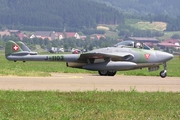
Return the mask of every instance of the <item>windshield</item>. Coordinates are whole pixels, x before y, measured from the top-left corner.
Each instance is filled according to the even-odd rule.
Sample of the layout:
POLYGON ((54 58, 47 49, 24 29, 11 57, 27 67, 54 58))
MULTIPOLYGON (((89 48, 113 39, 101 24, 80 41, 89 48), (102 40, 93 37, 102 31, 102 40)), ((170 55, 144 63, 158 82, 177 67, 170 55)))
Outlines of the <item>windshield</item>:
POLYGON ((127 46, 131 47, 134 47, 134 41, 128 41, 130 40, 126 41, 123 41, 118 43, 113 46, 118 47, 129 47, 127 46))
POLYGON ((150 50, 151 48, 144 43, 132 41, 130 40, 126 40, 128 41, 123 41, 118 43, 113 46, 118 47, 129 47, 143 49, 150 50))
POLYGON ((150 50, 151 48, 144 43, 143 44, 142 50, 143 49, 145 49, 150 50))

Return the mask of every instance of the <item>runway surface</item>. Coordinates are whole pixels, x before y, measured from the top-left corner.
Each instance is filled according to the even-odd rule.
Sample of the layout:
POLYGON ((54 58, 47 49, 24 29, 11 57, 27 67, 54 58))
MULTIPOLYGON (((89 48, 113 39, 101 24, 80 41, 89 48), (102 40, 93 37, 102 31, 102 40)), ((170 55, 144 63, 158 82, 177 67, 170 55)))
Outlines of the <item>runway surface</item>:
POLYGON ((113 77, 107 76, 103 76, 87 74, 73 74, 57 73, 53 73, 51 77, 25 77, 5 76, 0 76, 0 90, 15 90, 32 91, 36 90, 45 91, 53 90, 54 91, 87 91, 91 90, 106 91, 112 91, 110 90, 119 91, 126 91, 135 90, 140 92, 151 91, 161 91, 170 92, 168 91, 176 92, 180 92, 180 77, 169 77, 163 78, 159 77, 141 76, 125 76, 117 75, 113 77))

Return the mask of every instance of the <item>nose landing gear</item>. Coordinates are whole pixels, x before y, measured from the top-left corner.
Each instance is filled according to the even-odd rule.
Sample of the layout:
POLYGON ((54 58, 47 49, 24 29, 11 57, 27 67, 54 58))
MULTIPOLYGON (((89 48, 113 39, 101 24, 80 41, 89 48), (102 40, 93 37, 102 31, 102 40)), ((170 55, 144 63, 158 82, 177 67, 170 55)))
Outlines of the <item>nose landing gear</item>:
POLYGON ((167 76, 167 72, 166 68, 167 70, 166 66, 167 68, 166 62, 162 65, 164 65, 164 70, 161 71, 160 74, 161 77, 164 78, 167 76))

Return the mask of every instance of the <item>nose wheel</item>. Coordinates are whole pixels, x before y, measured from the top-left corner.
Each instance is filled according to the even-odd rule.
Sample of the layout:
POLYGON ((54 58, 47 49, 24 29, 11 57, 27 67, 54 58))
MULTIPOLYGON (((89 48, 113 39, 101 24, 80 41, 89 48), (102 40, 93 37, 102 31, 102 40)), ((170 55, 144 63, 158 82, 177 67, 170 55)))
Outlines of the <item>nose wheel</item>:
POLYGON ((163 78, 165 78, 167 75, 166 70, 164 70, 160 72, 160 76, 163 78))
POLYGON ((164 70, 160 72, 160 75, 163 79, 164 78, 167 76, 167 72, 166 68, 167 66, 165 62, 164 65, 164 70))

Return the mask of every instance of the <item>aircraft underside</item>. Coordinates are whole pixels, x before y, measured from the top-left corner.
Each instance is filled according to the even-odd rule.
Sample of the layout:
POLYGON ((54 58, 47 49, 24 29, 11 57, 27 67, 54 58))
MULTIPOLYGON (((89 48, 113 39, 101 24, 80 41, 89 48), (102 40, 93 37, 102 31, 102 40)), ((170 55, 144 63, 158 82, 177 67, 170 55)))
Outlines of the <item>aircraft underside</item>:
POLYGON ((136 70, 135 69, 149 68, 148 69, 149 72, 154 71, 160 70, 159 69, 159 65, 163 64, 165 69, 160 72, 160 76, 163 78, 165 78, 167 74, 165 73, 167 72, 166 69, 166 63, 138 63, 138 64, 131 62, 127 62, 123 61, 119 62, 110 61, 106 61, 106 62, 95 63, 91 64, 84 63, 72 62, 68 62, 66 63, 67 67, 77 68, 89 70, 96 71, 98 71, 99 75, 102 76, 112 76, 116 75, 117 71, 136 70))

